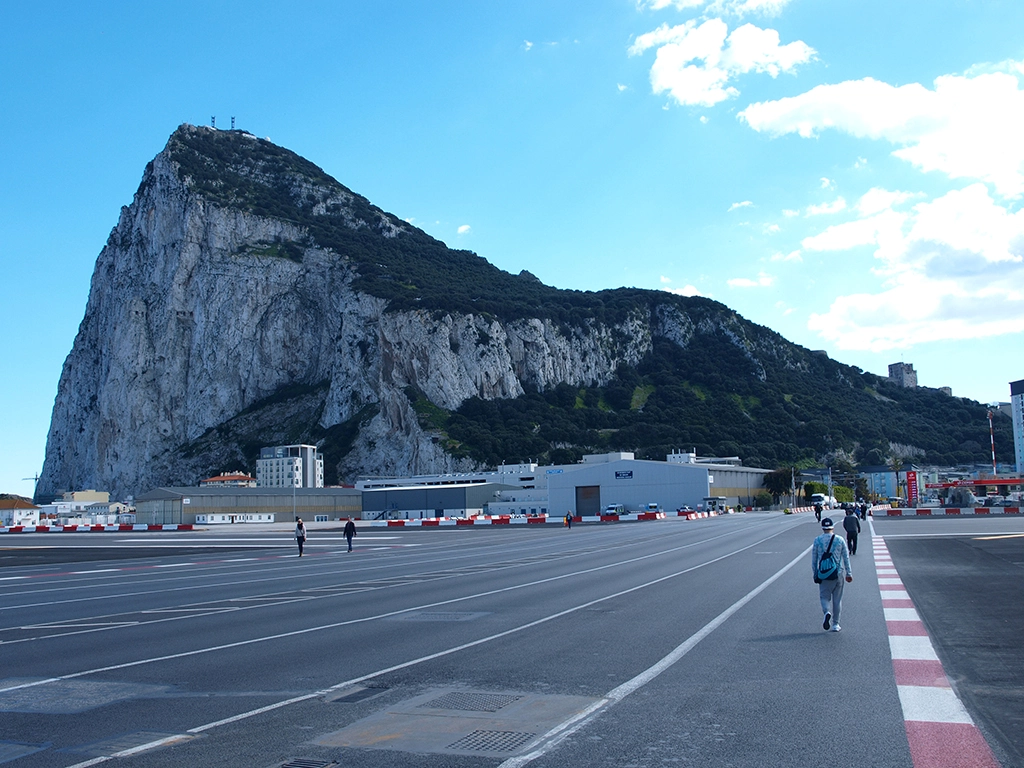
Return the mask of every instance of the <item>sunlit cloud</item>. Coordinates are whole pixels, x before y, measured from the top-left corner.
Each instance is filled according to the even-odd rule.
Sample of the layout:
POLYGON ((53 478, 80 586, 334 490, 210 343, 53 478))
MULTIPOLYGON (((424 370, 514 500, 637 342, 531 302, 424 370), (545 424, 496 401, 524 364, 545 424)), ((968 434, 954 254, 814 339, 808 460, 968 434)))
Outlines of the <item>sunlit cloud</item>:
MULTIPOLYGON (((876 272, 884 281, 880 292, 838 296, 825 313, 811 315, 807 326, 841 349, 880 351, 909 348, 915 344, 981 338, 1024 331, 1024 211, 1012 211, 994 201, 984 185, 977 183, 962 190, 955 190, 931 201, 919 203, 908 213, 890 209, 832 227, 802 243, 807 250, 842 252, 858 246, 875 246, 876 272)), ((892 205, 904 202, 897 197, 892 205)))
POLYGON ((467 224, 462 224, 457 229, 457 234, 462 235, 467 233, 471 230, 471 226, 467 224))
POLYGON ((1024 145, 1019 127, 1024 123, 1024 91, 1021 86, 1020 66, 1014 71, 994 71, 973 76, 947 75, 935 79, 932 89, 918 83, 896 86, 870 78, 818 86, 798 96, 752 104, 738 115, 755 130, 777 136, 791 133, 810 138, 825 130, 838 130, 860 138, 885 141, 898 147, 892 154, 925 172, 938 171, 953 179, 980 180, 992 185, 1003 197, 1015 198, 1024 194, 1024 145))
POLYGON ((728 213, 738 209, 754 206, 753 205, 752 201, 746 200, 748 201, 736 202, 729 206, 728 213))
POLYGON ((667 93, 680 105, 710 106, 737 96, 740 92, 729 83, 741 75, 752 72, 767 74, 774 79, 782 72, 793 73, 797 66, 811 60, 816 54, 813 48, 800 41, 782 45, 777 31, 744 24, 729 33, 727 23, 717 17, 698 23, 696 19, 673 27, 663 24, 653 31, 638 36, 629 50, 630 55, 639 55, 652 48, 658 49, 650 73, 653 94, 667 93))
POLYGON ((805 216, 829 215, 843 211, 847 206, 845 199, 839 196, 837 199, 831 202, 818 205, 812 205, 808 206, 805 212, 805 216))
POLYGON ((705 296, 702 292, 694 286, 689 284, 681 288, 668 288, 662 289, 669 293, 687 297, 698 296, 705 296))
POLYGON ((775 262, 785 262, 802 263, 803 259, 800 250, 796 250, 786 254, 779 252, 777 252, 770 257, 770 261, 775 262))
POLYGON ((731 288, 746 288, 769 287, 774 283, 775 278, 761 271, 756 279, 744 278, 734 278, 727 280, 727 285, 731 288))

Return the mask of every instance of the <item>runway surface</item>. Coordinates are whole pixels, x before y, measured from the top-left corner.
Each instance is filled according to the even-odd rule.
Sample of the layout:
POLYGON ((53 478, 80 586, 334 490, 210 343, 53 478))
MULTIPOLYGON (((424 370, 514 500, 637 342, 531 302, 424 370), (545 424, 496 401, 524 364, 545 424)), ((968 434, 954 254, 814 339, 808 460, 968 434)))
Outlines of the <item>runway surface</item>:
MULTIPOLYGON (((809 545, 818 531, 813 516, 774 513, 594 526, 411 530, 362 529, 350 554, 339 531, 314 529, 301 560, 287 530, 214 530, 186 534, 23 536, 0 553, 0 761, 16 766, 379 766, 763 766, 823 765, 823 743, 847 765, 912 766, 869 532, 865 531, 844 600, 842 633, 823 633, 816 587, 811 583, 809 545)), ((965 705, 1004 767, 1019 763, 1019 632, 990 633, 984 624, 1004 622, 1007 611, 978 610, 964 633, 963 580, 940 573, 947 563, 963 578, 995 557, 1021 579, 1022 537, 980 540, 981 536, 1023 534, 1021 520, 880 520, 874 521, 965 705), (992 646, 986 663, 965 650, 981 640, 992 646)), ((971 581, 971 599, 982 601, 991 570, 971 581)))

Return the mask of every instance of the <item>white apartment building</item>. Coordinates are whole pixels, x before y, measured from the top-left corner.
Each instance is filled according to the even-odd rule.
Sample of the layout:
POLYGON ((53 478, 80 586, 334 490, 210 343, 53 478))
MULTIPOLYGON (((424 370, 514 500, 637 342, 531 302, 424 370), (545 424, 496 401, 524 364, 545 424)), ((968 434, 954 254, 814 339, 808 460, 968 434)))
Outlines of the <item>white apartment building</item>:
POLYGON ((316 447, 311 445, 291 445, 283 446, 265 447, 261 449, 260 457, 257 461, 256 480, 257 487, 275 487, 320 488, 324 487, 324 467, 322 454, 318 453, 316 447))

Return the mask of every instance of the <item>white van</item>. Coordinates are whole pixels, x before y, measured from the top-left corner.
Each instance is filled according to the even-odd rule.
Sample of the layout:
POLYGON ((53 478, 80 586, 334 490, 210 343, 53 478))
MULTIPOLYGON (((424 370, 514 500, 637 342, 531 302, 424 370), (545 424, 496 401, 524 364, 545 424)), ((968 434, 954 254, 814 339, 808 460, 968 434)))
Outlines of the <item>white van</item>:
POLYGON ((816 493, 811 496, 811 504, 814 505, 820 504, 824 508, 833 508, 838 505, 835 497, 820 493, 816 493))

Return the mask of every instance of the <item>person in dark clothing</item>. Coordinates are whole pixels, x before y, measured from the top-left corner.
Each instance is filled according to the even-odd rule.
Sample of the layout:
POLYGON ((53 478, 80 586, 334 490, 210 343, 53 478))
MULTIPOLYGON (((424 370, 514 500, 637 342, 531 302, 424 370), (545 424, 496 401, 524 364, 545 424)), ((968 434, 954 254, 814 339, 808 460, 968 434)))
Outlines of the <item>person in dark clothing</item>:
POLYGON ((569 529, 571 529, 573 516, 571 511, 568 511, 565 516, 564 520, 565 526, 569 529))
POLYGON ((355 525, 350 516, 349 517, 344 528, 344 535, 347 540, 348 546, 348 551, 352 552, 352 539, 357 534, 355 525))
POLYGON ((855 509, 848 510, 843 522, 843 526, 846 532, 846 537, 850 555, 856 555, 858 536, 861 529, 860 522, 855 509))
POLYGON ((819 502, 814 505, 814 510, 817 521, 821 522, 822 506, 819 502))
POLYGON ((306 538, 306 530, 303 522, 301 518, 298 517, 295 531, 295 535, 299 552, 299 557, 303 557, 303 549, 306 538))

